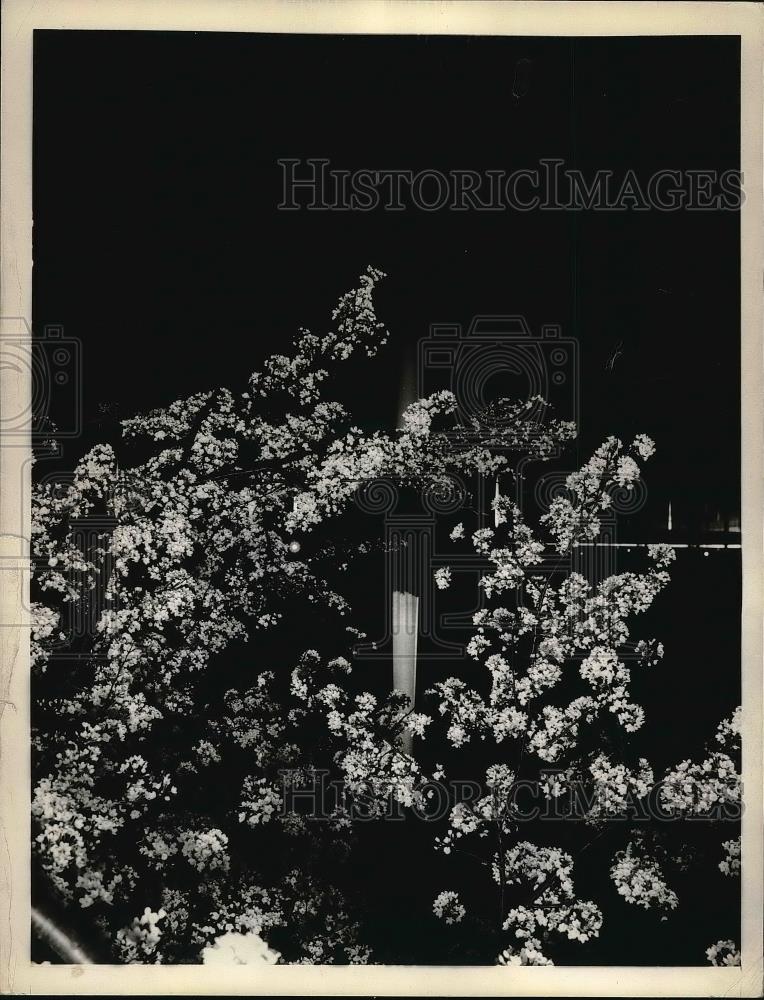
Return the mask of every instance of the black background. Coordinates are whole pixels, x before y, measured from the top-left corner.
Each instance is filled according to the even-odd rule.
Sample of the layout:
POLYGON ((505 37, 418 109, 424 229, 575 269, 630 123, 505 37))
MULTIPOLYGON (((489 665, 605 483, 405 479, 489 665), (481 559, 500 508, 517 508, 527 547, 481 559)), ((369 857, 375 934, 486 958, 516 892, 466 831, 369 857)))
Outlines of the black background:
POLYGON ((338 168, 514 169, 556 156, 589 177, 598 169, 638 171, 739 168, 739 46, 737 38, 562 39, 320 37, 130 32, 35 32, 34 320, 37 328, 55 322, 84 343, 84 414, 90 428, 102 403, 117 404, 122 416, 216 384, 238 385, 266 354, 285 345, 299 324, 324 330, 333 303, 369 262, 391 275, 379 292, 379 313, 393 332, 389 380, 369 373, 357 396, 375 414, 397 407, 402 346, 426 336, 431 322, 469 322, 474 314, 524 314, 535 333, 543 323, 557 323, 580 342, 583 371, 582 449, 586 451, 608 433, 648 432, 659 444, 649 483, 663 522, 670 494, 676 523, 697 527, 718 512, 730 516, 739 510, 739 218, 736 212, 387 212, 281 212, 282 157, 326 157, 338 168), (518 61, 530 60, 525 96, 512 95, 518 61), (605 363, 620 351, 610 374, 605 363))
MULTIPOLYGON (((297 326, 328 329, 330 308, 369 262, 389 272, 375 299, 393 338, 385 356, 345 389, 361 420, 389 426, 396 417, 405 362, 432 322, 468 323, 475 314, 523 314, 534 331, 551 322, 579 341, 582 361, 582 433, 570 460, 584 456, 608 434, 649 433, 659 448, 648 467, 649 505, 632 526, 635 540, 658 541, 670 499, 679 538, 708 542, 710 521, 739 515, 739 216, 733 212, 356 212, 279 212, 283 179, 277 158, 325 157, 339 169, 534 169, 542 157, 559 157, 588 176, 603 168, 638 171, 739 168, 739 43, 737 38, 400 38, 46 31, 35 33, 34 122, 34 326, 56 323, 82 343, 84 433, 64 446, 65 467, 93 442, 113 434, 112 420, 218 384, 239 390, 266 354, 285 349, 297 326), (512 94, 518 61, 528 59, 527 92, 512 94)), ((737 553, 681 553, 671 597, 645 632, 667 641, 666 674, 647 701, 658 761, 695 755, 739 697, 739 559, 737 553)), ((709 887, 696 886, 670 923, 656 926, 632 908, 608 926, 589 961, 703 963, 697 947, 737 933, 734 894, 720 875, 709 887)))

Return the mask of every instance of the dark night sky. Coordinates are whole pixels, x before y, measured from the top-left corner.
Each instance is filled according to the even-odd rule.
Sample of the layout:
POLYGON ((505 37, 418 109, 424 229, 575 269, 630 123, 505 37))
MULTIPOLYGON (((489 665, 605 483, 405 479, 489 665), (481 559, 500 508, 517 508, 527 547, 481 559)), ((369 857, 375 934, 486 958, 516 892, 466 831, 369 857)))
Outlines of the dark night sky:
POLYGON ((281 349, 299 324, 325 330, 331 305, 369 262, 391 275, 379 292, 378 309, 394 335, 386 360, 354 386, 361 418, 385 415, 397 403, 402 353, 436 321, 468 324, 473 314, 523 314, 536 332, 543 323, 558 323, 580 342, 582 362, 582 452, 610 433, 649 432, 660 447, 649 474, 652 515, 664 521, 667 499, 673 499, 675 523, 696 527, 717 510, 734 514, 739 508, 739 221, 736 212, 614 213, 280 212, 280 157, 326 157, 338 168, 512 169, 557 156, 588 174, 600 169, 726 169, 739 167, 739 47, 737 38, 592 39, 274 36, 220 34, 44 31, 35 35, 34 321, 37 329, 54 322, 83 342, 86 443, 99 439, 99 405, 116 403, 121 416, 218 383, 236 387, 267 353, 281 349), (530 60, 525 96, 511 93, 518 60, 530 60), (621 352, 611 375, 604 366, 615 350, 621 352))

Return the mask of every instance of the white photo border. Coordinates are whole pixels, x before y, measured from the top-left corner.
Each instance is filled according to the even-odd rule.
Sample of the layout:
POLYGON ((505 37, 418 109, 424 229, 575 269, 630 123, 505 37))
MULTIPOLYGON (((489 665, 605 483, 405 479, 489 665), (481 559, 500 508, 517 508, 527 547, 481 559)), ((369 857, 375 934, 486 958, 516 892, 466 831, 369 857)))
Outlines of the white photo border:
MULTIPOLYGON (((204 967, 200 966, 35 965, 30 962, 30 720, 28 627, 5 623, 27 622, 31 471, 31 438, 0 442, 0 992, 16 994, 96 995, 100 994, 526 996, 762 996, 764 814, 762 808, 762 622, 762 525, 764 510, 764 366, 761 283, 764 240, 762 205, 762 54, 764 50, 764 8, 760 4, 728 3, 549 2, 396 0, 42 0, 4 0, 2 11, 0 214, 0 317, 32 317, 32 37, 36 29, 212 31, 389 34, 584 36, 673 35, 738 35, 741 39, 741 163, 746 197, 741 216, 741 369, 743 606, 742 610, 743 772, 745 807, 742 824, 742 967, 520 967, 504 968, 349 966, 204 967)), ((0 371, 0 416, 27 411, 32 386, 18 372, 0 371)))

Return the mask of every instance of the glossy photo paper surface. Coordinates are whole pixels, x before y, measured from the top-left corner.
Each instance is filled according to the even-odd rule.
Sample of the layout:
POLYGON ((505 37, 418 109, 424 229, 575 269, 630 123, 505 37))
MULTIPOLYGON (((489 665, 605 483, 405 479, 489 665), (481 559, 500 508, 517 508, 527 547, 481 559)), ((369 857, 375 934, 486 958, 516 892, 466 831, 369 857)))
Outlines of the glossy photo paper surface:
POLYGON ((762 607, 761 8, 746 4, 516 3, 10 3, 3 8, 0 365, 2 740, 0 745, 2 989, 8 993, 318 995, 759 996, 762 988, 762 607))

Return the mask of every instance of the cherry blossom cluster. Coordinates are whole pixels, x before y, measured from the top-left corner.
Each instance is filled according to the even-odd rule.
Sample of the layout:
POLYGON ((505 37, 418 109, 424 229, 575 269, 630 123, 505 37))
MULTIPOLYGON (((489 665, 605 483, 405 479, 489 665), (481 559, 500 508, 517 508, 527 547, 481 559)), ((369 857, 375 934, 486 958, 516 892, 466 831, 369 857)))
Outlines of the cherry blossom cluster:
POLYGON ((741 837, 725 841, 722 845, 724 852, 724 858, 719 864, 719 868, 722 873, 729 876, 739 876, 741 872, 741 837))
POLYGON ((129 963, 143 962, 155 955, 162 936, 160 921, 166 917, 166 911, 161 908, 156 912, 146 907, 142 915, 134 919, 130 927, 118 931, 116 936, 123 960, 129 963))
POLYGON ((646 759, 640 757, 637 770, 633 770, 622 763, 614 763, 604 754, 599 754, 588 767, 592 776, 595 798, 588 812, 589 818, 597 818, 603 816, 624 816, 632 800, 643 799, 649 794, 655 784, 653 770, 646 759))
POLYGON ((202 964, 207 965, 272 965, 277 963, 280 957, 280 953, 270 948, 264 940, 255 932, 244 934, 228 932, 219 937, 202 951, 202 964))
MULTIPOLYGON (((659 664, 664 648, 656 640, 632 640, 633 620, 650 608, 668 582, 673 549, 651 545, 646 566, 592 584, 576 572, 550 572, 548 556, 567 557, 578 543, 595 540, 614 497, 633 490, 655 446, 644 434, 628 445, 609 437, 532 527, 517 502, 500 494, 493 500, 492 527, 459 521, 449 533, 488 565, 480 580, 467 678, 448 677, 431 688, 432 711, 416 711, 402 692, 367 692, 352 670, 351 643, 365 636, 348 622, 353 607, 336 577, 372 549, 364 540, 344 554, 321 538, 336 531, 359 491, 381 479, 435 490, 451 488, 454 475, 492 477, 511 468, 510 456, 545 461, 576 434, 574 425, 553 418, 542 400, 500 401, 465 427, 453 394, 443 390, 409 405, 395 434, 360 429, 331 393, 339 366, 374 357, 389 339, 372 299, 383 273, 371 267, 336 306, 330 331, 318 335, 302 328, 286 352, 269 357, 238 392, 219 387, 122 422, 123 440, 93 447, 63 481, 42 483, 34 491, 31 649, 35 680, 35 783, 32 808, 36 855, 58 897, 86 909, 113 935, 114 955, 124 962, 363 963, 373 959, 350 899, 333 883, 333 866, 354 849, 352 805, 362 803, 367 818, 426 807, 427 781, 445 778, 445 764, 428 776, 419 757, 435 741, 439 758, 476 748, 485 755, 485 794, 453 805, 435 846, 447 856, 476 845, 487 877, 499 964, 551 964, 556 940, 587 942, 599 934, 603 914, 573 885, 574 854, 521 836, 510 807, 515 782, 531 779, 546 796, 561 798, 579 774, 590 792, 587 831, 649 792, 654 774, 644 757, 614 755, 645 725, 645 710, 632 699, 632 675, 659 664), (345 796, 319 821, 294 798, 321 772, 338 782, 345 796), (101 606, 92 634, 75 640, 74 669, 55 670, 71 610, 101 606), (100 526, 95 542, 83 553, 75 528, 90 517, 100 526), (319 637, 303 634, 309 613, 322 620, 329 650, 315 648, 319 637)), ((696 815, 739 802, 739 714, 719 725, 715 747, 700 764, 686 760, 666 772, 661 801, 672 814, 696 815)), ((610 874, 624 900, 643 907, 677 905, 654 857, 629 845, 614 855, 610 874)), ((453 925, 483 918, 453 890, 446 890, 432 903, 432 917, 453 925)), ((739 843, 726 841, 722 873, 739 872, 739 843)), ((714 964, 730 964, 733 942, 720 942, 707 953, 714 964)), ((434 584, 447 591, 454 571, 440 565, 434 584)))
POLYGON ((525 940, 521 945, 511 946, 503 950, 497 958, 496 964, 502 966, 550 966, 554 964, 552 960, 543 955, 541 942, 537 939, 532 937, 525 940))
POLYGON ((661 789, 662 802, 667 811, 698 816, 715 812, 726 805, 736 807, 740 804, 741 792, 740 774, 734 761, 726 753, 714 752, 700 763, 694 763, 689 760, 684 760, 666 773, 661 789))
POLYGON ((510 909, 504 922, 504 929, 512 931, 516 939, 534 941, 533 951, 538 951, 538 938, 542 933, 546 938, 553 932, 582 943, 598 936, 602 925, 602 914, 594 902, 578 900, 572 878, 573 861, 570 855, 558 848, 540 847, 528 841, 520 841, 514 847, 495 857, 493 864, 494 879, 502 887, 519 889, 522 901, 510 909))
MULTIPOLYGON (((632 491, 640 475, 640 463, 654 454, 654 444, 643 434, 628 447, 610 437, 581 469, 567 477, 564 493, 554 498, 536 533, 515 501, 498 494, 493 503, 494 525, 470 531, 461 520, 449 532, 454 543, 470 539, 473 550, 492 565, 479 582, 487 605, 474 615, 475 631, 466 651, 485 670, 483 682, 452 677, 437 683, 430 692, 446 725, 445 735, 455 753, 474 741, 494 745, 504 761, 488 768, 485 796, 453 805, 445 833, 436 838, 435 847, 446 854, 461 851, 462 837, 475 836, 488 846, 498 837, 505 846, 490 864, 509 909, 504 925, 526 940, 524 948, 508 947, 496 960, 503 964, 542 964, 550 960, 545 953, 550 930, 560 930, 572 939, 585 940, 597 933, 603 917, 595 904, 578 900, 571 885, 572 856, 519 838, 519 828, 510 809, 515 781, 535 781, 544 797, 560 799, 583 790, 587 823, 603 832, 608 818, 623 818, 655 789, 654 769, 644 757, 618 759, 610 753, 580 751, 583 738, 589 746, 614 721, 626 740, 645 726, 645 711, 631 697, 632 673, 659 664, 664 655, 663 645, 653 639, 632 640, 632 620, 648 610, 669 581, 668 569, 676 556, 670 545, 649 545, 643 572, 620 572, 594 584, 575 571, 552 576, 543 562, 549 550, 563 557, 578 544, 598 538, 602 516, 619 490, 632 491), (521 887, 530 892, 534 885, 545 894, 543 908, 513 897, 521 887), (552 774, 542 768, 551 763, 558 769, 552 774), (543 877, 534 882, 534 864, 543 877)), ((715 751, 701 766, 688 761, 667 772, 660 792, 664 809, 701 811, 720 801, 738 802, 740 780, 730 756, 715 751)), ((665 912, 676 908, 678 900, 644 839, 615 852, 609 872, 621 897, 630 904, 665 912)), ((720 726, 716 738, 726 749, 740 733, 738 715, 720 726)), ((452 574, 436 569, 436 585, 447 586, 452 574)))
POLYGON ((461 922, 466 914, 466 909, 460 902, 458 893, 451 891, 443 891, 435 899, 433 905, 433 910, 436 916, 445 921, 446 924, 453 924, 461 922))
POLYGON ((706 955, 709 962, 715 966, 740 966, 741 962, 741 954, 735 941, 727 939, 728 940, 720 940, 706 949, 706 955))
MULTIPOLYGON (((31 643, 37 679, 36 780, 33 809, 37 853, 57 892, 111 921, 121 912, 165 913, 121 928, 120 954, 125 961, 158 961, 166 954, 198 955, 220 929, 204 915, 215 884, 241 878, 241 859, 230 852, 244 826, 255 836, 280 810, 278 771, 324 753, 328 764, 358 787, 373 776, 381 796, 394 787, 410 803, 420 780, 418 766, 399 749, 406 708, 398 698, 377 706, 370 694, 349 705, 344 680, 350 662, 339 657, 320 667, 339 678, 342 698, 336 699, 328 675, 309 706, 296 690, 280 690, 276 670, 253 671, 249 686, 215 693, 206 674, 221 654, 255 634, 280 627, 289 608, 310 604, 341 620, 349 602, 327 581, 333 558, 318 547, 297 558, 293 533, 316 525, 314 516, 298 517, 301 503, 325 496, 321 467, 347 502, 363 483, 378 476, 380 448, 391 472, 424 482, 438 482, 455 457, 431 422, 448 416, 450 401, 439 397, 414 409, 400 435, 365 438, 354 431, 344 407, 327 395, 336 367, 357 355, 373 357, 388 337, 373 308, 373 292, 383 273, 370 268, 332 313, 333 329, 320 336, 301 329, 290 352, 270 358, 238 394, 226 389, 205 391, 122 423, 124 441, 95 446, 78 462, 71 476, 36 487, 33 508, 34 590, 31 643), (51 655, 61 647, 70 606, 88 604, 97 590, 102 608, 93 633, 77 641, 77 670, 50 677, 51 655), (194 790, 203 784, 226 786, 234 756, 248 755, 248 766, 238 771, 239 788, 224 814, 207 815, 194 790), (84 553, 74 528, 89 517, 105 527, 84 553), (167 886, 161 907, 141 896, 141 886, 150 872, 167 886), (178 888, 190 880, 184 869, 194 871, 198 884, 191 895, 178 888), (162 950, 155 946, 160 926, 167 929, 162 950)), ((330 936, 315 932, 300 960, 362 960, 366 952, 345 916, 330 936)), ((287 835, 310 836, 300 815, 278 816, 287 835)), ((344 902, 315 886, 316 905, 344 913, 344 902)), ((296 876, 291 886, 280 885, 280 913, 288 910, 287 896, 309 892, 296 876)), ((461 448, 462 463, 487 459, 488 451, 461 448)), ((422 735, 428 718, 414 714, 407 724, 422 735)))
POLYGON ((239 821, 244 822, 251 826, 268 823, 276 815, 282 804, 282 797, 279 789, 268 784, 267 779, 250 777, 245 779, 242 785, 241 810, 238 815, 239 821))
POLYGON ((678 904, 678 898, 675 892, 668 887, 658 864, 655 860, 641 855, 629 844, 625 850, 618 853, 610 870, 610 875, 619 894, 629 903, 647 909, 654 907, 660 909, 674 909, 678 904))

